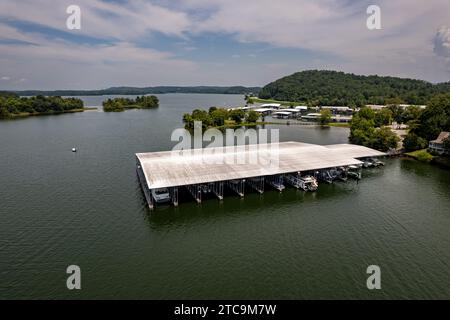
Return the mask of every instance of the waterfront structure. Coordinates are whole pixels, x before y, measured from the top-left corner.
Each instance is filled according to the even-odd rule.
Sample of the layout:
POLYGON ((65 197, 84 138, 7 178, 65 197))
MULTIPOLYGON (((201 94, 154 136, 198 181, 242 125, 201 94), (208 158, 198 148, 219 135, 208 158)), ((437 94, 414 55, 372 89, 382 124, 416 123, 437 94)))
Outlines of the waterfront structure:
POLYGON ((266 116, 271 114, 274 110, 275 109, 269 108, 258 108, 253 110, 256 112, 257 112, 263 116, 266 116))
POLYGON ((334 115, 348 115, 348 116, 353 114, 353 109, 349 107, 345 106, 321 106, 321 110, 330 110, 330 112, 334 115))
POLYGON ((437 139, 429 142, 429 148, 430 150, 439 154, 449 153, 447 152, 449 151, 445 149, 444 142, 445 140, 450 139, 450 132, 441 132, 437 139))
MULTIPOLYGON (((342 123, 349 123, 352 119, 352 115, 343 115, 337 114, 331 116, 331 122, 342 123)), ((305 121, 316 122, 318 122, 321 116, 321 113, 309 113, 306 115, 301 116, 301 119, 305 121)))
POLYGON ((262 104, 261 103, 260 108, 267 108, 278 109, 282 106, 281 105, 280 103, 265 103, 267 104, 262 104))
MULTIPOLYGON (((383 109, 389 107, 386 105, 379 105, 369 104, 365 106, 373 110, 378 111, 382 110, 383 109)), ((397 106, 403 109, 406 109, 413 106, 417 107, 423 110, 424 109, 426 108, 426 105, 414 105, 404 104, 400 104, 397 106)))
POLYGON ((278 111, 273 113, 272 112, 272 116, 275 118, 284 119, 292 118, 294 117, 294 113, 289 111, 278 111))
POLYGON ((215 194, 221 201, 224 196, 224 189, 228 188, 243 198, 246 184, 260 193, 264 192, 265 183, 280 191, 284 189, 284 181, 301 189, 307 177, 312 177, 329 182, 341 177, 350 169, 356 167, 360 169, 364 163, 361 159, 385 156, 386 154, 366 147, 348 144, 340 144, 323 146, 312 144, 295 142, 278 143, 184 150, 144 153, 136 153, 137 174, 148 204, 150 208, 154 208, 155 202, 151 190, 167 188, 173 205, 178 206, 178 192, 181 187, 186 188, 199 204, 202 200, 202 195, 206 193, 215 194), (241 162, 237 158, 246 160, 241 162), (250 162, 249 159, 258 159, 250 162))

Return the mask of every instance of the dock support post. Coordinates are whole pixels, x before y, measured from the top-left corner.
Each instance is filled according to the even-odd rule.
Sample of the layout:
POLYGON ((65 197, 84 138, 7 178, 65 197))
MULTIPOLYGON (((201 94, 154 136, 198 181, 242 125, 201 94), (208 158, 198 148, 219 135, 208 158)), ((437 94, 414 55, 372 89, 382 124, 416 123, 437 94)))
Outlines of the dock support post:
POLYGON ((170 193, 172 202, 175 207, 179 206, 178 205, 178 187, 172 187, 174 188, 170 188, 170 193))
POLYGON ((264 177, 258 177, 254 178, 251 178, 247 179, 247 183, 254 189, 261 194, 264 193, 264 177))
POLYGON ((201 203, 201 193, 202 193, 201 189, 199 185, 187 185, 186 187, 197 202, 197 203, 201 203))
POLYGON ((223 181, 219 181, 221 182, 214 182, 212 188, 213 193, 217 196, 219 200, 223 200, 224 190, 224 185, 223 181))
POLYGON ((275 175, 271 176, 268 176, 267 179, 268 183, 281 192, 282 191, 286 188, 285 187, 283 184, 283 175, 275 175))
POLYGON ((245 183, 245 179, 241 179, 239 180, 231 180, 227 181, 227 186, 238 194, 239 196, 244 197, 245 183))
POLYGON ((136 170, 141 187, 144 193, 145 198, 148 205, 149 209, 154 209, 153 197, 152 197, 151 193, 151 189, 149 189, 145 178, 140 164, 138 160, 137 159, 137 163, 136 170))

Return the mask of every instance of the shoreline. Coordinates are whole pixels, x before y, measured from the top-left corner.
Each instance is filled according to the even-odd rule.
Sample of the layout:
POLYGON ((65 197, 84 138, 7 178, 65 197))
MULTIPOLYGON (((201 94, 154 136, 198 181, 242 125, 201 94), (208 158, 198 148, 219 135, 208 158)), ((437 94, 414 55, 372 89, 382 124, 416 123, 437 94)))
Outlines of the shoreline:
POLYGON ((8 117, 4 118, 0 118, 0 120, 8 120, 21 119, 29 117, 33 117, 51 115, 57 115, 74 113, 78 113, 86 111, 93 111, 97 110, 97 108, 91 107, 85 107, 87 108, 82 108, 63 111, 59 111, 55 112, 55 111, 50 112, 34 113, 28 113, 10 114, 8 117))

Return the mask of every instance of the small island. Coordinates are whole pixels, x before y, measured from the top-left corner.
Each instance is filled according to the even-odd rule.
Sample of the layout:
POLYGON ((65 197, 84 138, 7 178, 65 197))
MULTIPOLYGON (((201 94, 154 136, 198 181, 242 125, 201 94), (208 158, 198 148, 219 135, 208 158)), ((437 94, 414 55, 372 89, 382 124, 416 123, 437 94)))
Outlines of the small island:
POLYGON ((122 112, 126 110, 133 109, 148 109, 155 108, 159 106, 159 101, 156 96, 150 95, 152 96, 141 96, 134 99, 119 97, 121 98, 108 99, 103 102, 103 110, 106 112, 122 112))
POLYGON ((77 98, 63 98, 58 96, 50 97, 41 96, 41 95, 33 97, 20 97, 12 93, 0 93, 0 119, 6 119, 39 115, 61 114, 65 113, 82 112, 85 110, 84 105, 82 100, 77 98))

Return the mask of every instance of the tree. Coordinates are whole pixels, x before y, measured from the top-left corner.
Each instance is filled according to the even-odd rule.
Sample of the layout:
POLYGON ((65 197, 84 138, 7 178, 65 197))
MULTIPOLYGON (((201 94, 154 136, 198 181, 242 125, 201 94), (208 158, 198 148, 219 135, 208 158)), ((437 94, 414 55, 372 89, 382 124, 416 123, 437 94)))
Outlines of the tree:
POLYGON ((411 121, 415 121, 419 119, 422 112, 422 110, 420 107, 416 106, 410 106, 406 108, 403 113, 404 122, 407 123, 411 121))
POLYGON ((450 138, 448 138, 444 140, 444 147, 447 152, 450 152, 450 138))
POLYGON ((390 128, 386 127, 382 127, 375 130, 373 134, 370 139, 370 141, 368 146, 375 149, 382 151, 387 151, 391 149, 396 149, 400 140, 399 138, 390 128))
POLYGON ((426 140, 422 138, 411 132, 406 135, 403 141, 403 146, 406 151, 413 151, 420 150, 426 148, 428 144, 426 140))
POLYGON ((368 146, 370 142, 371 137, 374 131, 374 121, 362 118, 356 114, 351 121, 350 134, 349 140, 352 143, 360 145, 368 146))
POLYGON ((376 112, 374 120, 376 128, 377 127, 386 126, 386 125, 390 125, 392 121, 392 111, 386 108, 384 108, 377 112, 376 112))
POLYGON ((450 92, 444 94, 440 94, 433 97, 429 102, 426 109, 422 111, 419 117, 419 121, 420 123, 417 128, 413 129, 412 131, 419 136, 429 141, 434 139, 443 131, 450 131, 450 92))
POLYGON ((213 111, 211 114, 212 121, 215 126, 223 126, 225 123, 225 119, 226 121, 229 117, 229 112, 225 109, 221 108, 213 111))
POLYGON ((376 128, 377 124, 382 126, 389 120, 390 112, 385 112, 380 115, 371 109, 369 108, 363 108, 356 114, 355 114, 350 124, 350 135, 349 139, 351 143, 362 145, 383 151, 387 151, 392 148, 396 148, 400 139, 390 128, 386 127, 376 128))
POLYGON ((208 112, 210 115, 215 111, 217 110, 217 107, 213 106, 209 108, 208 112))
POLYGON ((246 121, 252 123, 256 123, 260 117, 259 113, 253 110, 252 110, 248 112, 246 116, 246 121))
POLYGON ((0 119, 4 119, 9 117, 10 115, 10 114, 7 109, 6 106, 0 106, 0 119))
POLYGON ((388 108, 391 112, 392 114, 393 120, 399 124, 403 123, 404 121, 404 112, 403 108, 402 108, 397 105, 389 105, 388 108))
POLYGON ((369 108, 365 107, 364 107, 360 109, 360 110, 357 114, 358 117, 368 120, 373 120, 374 122, 376 114, 375 111, 369 108))
POLYGON ((230 118, 235 121, 236 124, 240 124, 245 116, 245 112, 241 109, 235 109, 230 112, 230 118))
POLYGON ((319 120, 320 125, 327 125, 331 122, 331 118, 332 116, 331 111, 327 109, 323 109, 322 111, 321 109, 319 120))

